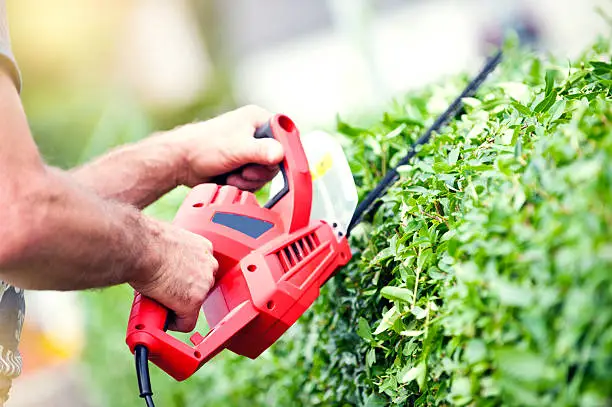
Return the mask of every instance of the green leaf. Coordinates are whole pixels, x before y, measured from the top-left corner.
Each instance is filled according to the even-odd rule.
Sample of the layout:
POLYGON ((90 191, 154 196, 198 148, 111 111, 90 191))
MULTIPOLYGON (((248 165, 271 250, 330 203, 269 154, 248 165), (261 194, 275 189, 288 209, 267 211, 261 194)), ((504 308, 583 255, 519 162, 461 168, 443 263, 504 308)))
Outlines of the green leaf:
POLYGON ((535 114, 536 113, 540 113, 548 111, 549 108, 555 103, 557 95, 556 92, 552 92, 546 96, 534 109, 535 114))
POLYGON ((457 377, 453 379, 450 394, 451 401, 455 404, 460 405, 465 405, 471 401, 471 383, 468 377, 457 377))
POLYGON ((470 364, 474 364, 482 361, 485 359, 487 352, 486 345, 484 341, 480 339, 473 339, 468 342, 464 353, 464 357, 466 361, 470 364))
POLYGON ((407 331, 402 331, 401 330, 400 335, 410 337, 417 337, 423 334, 425 332, 421 330, 405 330, 407 331))
POLYGON ((431 262, 434 257, 434 255, 430 247, 426 249, 422 250, 419 254, 417 258, 417 269, 420 270, 424 270, 431 262))
POLYGON ((393 116, 386 112, 383 117, 383 122, 389 125, 394 126, 398 124, 402 124, 420 127, 425 127, 422 121, 406 116, 393 116))
POLYGON ((401 125, 397 127, 390 132, 384 136, 384 139, 389 140, 393 139, 402 134, 402 133, 406 128, 407 127, 406 124, 401 124, 401 125))
POLYGON ((605 72, 612 72, 612 64, 610 63, 603 62, 599 61, 589 61, 589 63, 593 68, 604 71, 605 72))
POLYGON ((495 351, 496 364, 499 370, 502 374, 512 378, 514 380, 522 382, 528 382, 544 380, 547 381, 551 380, 555 377, 553 368, 545 360, 542 355, 529 351, 512 348, 501 348, 495 351))
POLYGON ((336 125, 337 131, 341 133, 349 136, 356 137, 361 135, 368 132, 367 131, 367 130, 360 128, 351 126, 345 122, 341 120, 340 116, 337 116, 336 121, 337 119, 337 123, 336 125))
POLYGON ((373 366, 376 361, 376 349, 374 348, 369 348, 371 349, 367 352, 365 362, 366 360, 366 366, 369 367, 373 366))
POLYGON ((441 161, 433 164, 433 169, 436 173, 440 173, 449 172, 453 170, 453 167, 447 163, 445 162, 441 162, 441 161))
POLYGON ((387 286, 382 288, 381 293, 382 296, 388 299, 401 302, 412 303, 414 299, 413 298, 413 293, 411 290, 404 288, 392 286, 387 286))
POLYGON ((528 288, 519 286, 517 284, 501 280, 503 279, 496 279, 490 284, 492 294, 497 295, 502 305, 523 307, 531 304, 534 299, 532 293, 528 288))
POLYGON ((462 103, 473 108, 476 108, 482 105, 482 102, 479 100, 475 98, 471 97, 466 97, 462 99, 462 103))
POLYGON ((448 163, 450 166, 454 166, 457 162, 459 156, 460 150, 459 146, 451 150, 448 156, 448 163))
POLYGON ((552 70, 547 70, 545 78, 545 94, 547 97, 551 95, 552 95, 554 87, 555 78, 556 76, 556 71, 552 70))
POLYGON ((362 317, 360 317, 358 321, 358 323, 357 332, 359 336, 368 341, 370 341, 373 339, 368 321, 362 317))
POLYGON ((526 195, 523 189, 519 187, 515 191, 515 193, 513 197, 513 207, 516 211, 520 210, 526 201, 526 195))
POLYGON ((400 383, 409 383, 416 380, 419 384, 419 387, 422 388, 423 387, 421 379, 425 377, 426 369, 427 367, 425 363, 422 362, 413 367, 407 366, 401 374, 399 379, 400 383))
POLYGON ((550 123, 554 122, 554 121, 559 119, 564 113, 566 108, 566 101, 564 100, 557 100, 550 109, 549 112, 550 117, 549 120, 550 123))
POLYGON ((374 264, 378 264, 385 260, 389 258, 394 257, 394 248, 389 247, 384 249, 380 252, 372 259, 371 263, 374 264))
POLYGON ((531 65, 529 73, 530 81, 532 85, 538 84, 541 79, 541 75, 542 67, 541 61, 539 59, 535 58, 531 63, 531 65))
POLYGON ((512 107, 514 107, 519 113, 524 115, 527 116, 533 116, 533 111, 532 113, 531 109, 526 106, 523 105, 515 100, 513 100, 512 103, 512 107))
POLYGON ((383 314, 381 321, 376 329, 372 334, 376 336, 384 332, 392 326, 395 321, 399 318, 399 314, 394 306, 383 314))
POLYGON ((371 394, 366 400, 364 406, 365 407, 384 407, 388 405, 387 401, 381 396, 377 394, 371 394))
POLYGON ((411 313, 418 319, 423 319, 427 316, 428 312, 428 311, 418 306, 416 306, 411 309, 411 313))

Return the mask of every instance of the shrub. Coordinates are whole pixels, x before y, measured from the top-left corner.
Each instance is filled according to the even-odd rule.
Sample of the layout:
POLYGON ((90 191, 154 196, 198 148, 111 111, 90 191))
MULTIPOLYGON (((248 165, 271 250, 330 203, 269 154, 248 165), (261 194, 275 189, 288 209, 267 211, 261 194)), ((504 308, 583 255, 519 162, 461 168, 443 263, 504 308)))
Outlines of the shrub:
MULTIPOLYGON (((206 405, 363 405, 367 406, 398 405, 603 405, 612 403, 612 99, 612 68, 609 41, 601 39, 574 63, 541 57, 508 46, 504 64, 473 98, 465 100, 465 111, 421 149, 416 160, 401 168, 401 180, 392 187, 378 211, 352 235, 355 259, 324 287, 320 299, 291 331, 255 362, 223 354, 185 383, 177 383, 156 373, 153 379, 159 405, 193 406, 206 405)), ((339 120, 338 131, 345 136, 346 148, 361 196, 374 185, 466 84, 468 76, 461 76, 412 94, 392 104, 379 123, 356 128, 339 120)), ((131 297, 129 289, 119 288, 88 297, 92 315, 90 360, 97 383, 103 382, 111 406, 139 405, 131 359, 124 344, 125 323, 131 297), (100 361, 100 352, 106 352, 106 361, 100 361)))

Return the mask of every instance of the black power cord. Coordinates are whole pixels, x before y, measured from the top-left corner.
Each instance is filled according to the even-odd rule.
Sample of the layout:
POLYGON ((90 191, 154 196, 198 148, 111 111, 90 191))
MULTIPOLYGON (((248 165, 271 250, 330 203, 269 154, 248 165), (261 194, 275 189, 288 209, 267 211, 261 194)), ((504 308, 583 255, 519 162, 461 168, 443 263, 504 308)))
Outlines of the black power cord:
POLYGON ((495 69, 502 59, 502 51, 500 50, 486 62, 484 66, 477 76, 471 81, 463 91, 437 119, 427 131, 415 142, 411 146, 407 154, 398 164, 395 168, 391 169, 373 190, 369 192, 366 196, 359 204, 356 209, 348 227, 347 236, 356 225, 360 223, 363 217, 379 204, 378 200, 399 177, 397 168, 405 164, 416 155, 418 146, 423 145, 429 142, 433 133, 438 131, 443 126, 452 118, 460 114, 462 106, 462 99, 466 97, 472 96, 485 80, 495 69))
POLYGON ((153 393, 151 388, 149 368, 148 365, 148 349, 143 345, 136 345, 134 352, 135 358, 136 372, 140 394, 140 397, 144 399, 147 407, 155 407, 152 397, 153 393))

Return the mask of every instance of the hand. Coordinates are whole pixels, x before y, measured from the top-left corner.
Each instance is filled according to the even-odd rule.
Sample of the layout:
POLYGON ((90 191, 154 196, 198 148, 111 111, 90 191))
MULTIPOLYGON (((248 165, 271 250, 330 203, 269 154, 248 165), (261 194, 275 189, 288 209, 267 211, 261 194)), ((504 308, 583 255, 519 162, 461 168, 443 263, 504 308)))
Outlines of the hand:
POLYGON ((212 244, 206 239, 200 236, 168 224, 155 221, 151 221, 157 230, 155 241, 150 243, 148 254, 134 279, 128 283, 138 292, 157 301, 173 311, 175 317, 170 323, 168 328, 175 331, 188 332, 192 331, 195 327, 200 309, 214 281, 214 277, 218 267, 218 263, 212 254, 212 244))
POLYGON ((158 136, 158 140, 173 146, 178 151, 181 158, 178 162, 177 171, 179 183, 191 186, 210 181, 215 177, 237 170, 240 170, 227 176, 226 183, 248 191, 256 191, 272 179, 278 173, 278 164, 283 160, 283 151, 280 143, 272 139, 255 139, 254 134, 256 129, 267 122, 273 114, 257 106, 246 106, 207 121, 182 126, 158 136))

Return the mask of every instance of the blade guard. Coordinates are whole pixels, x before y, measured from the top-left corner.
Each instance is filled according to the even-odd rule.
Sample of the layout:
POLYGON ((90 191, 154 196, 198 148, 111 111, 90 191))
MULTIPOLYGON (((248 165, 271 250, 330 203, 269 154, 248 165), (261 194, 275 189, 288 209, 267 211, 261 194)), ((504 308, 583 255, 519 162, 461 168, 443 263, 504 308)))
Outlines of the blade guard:
POLYGON ((286 186, 262 208, 252 193, 241 191, 234 187, 203 183, 193 189, 177 213, 174 224, 207 238, 213 243, 213 253, 219 264, 216 281, 202 307, 211 330, 204 336, 196 332, 190 337, 192 347, 165 332, 168 310, 158 303, 137 293, 134 300, 128 326, 126 342, 133 353, 136 345, 141 344, 148 348, 150 360, 178 381, 189 377, 205 363, 225 348, 244 356, 254 359, 275 342, 306 310, 318 296, 320 287, 342 266, 350 260, 351 254, 346 238, 338 239, 330 225, 320 220, 309 222, 312 197, 312 182, 307 160, 295 124, 286 116, 278 115, 256 132, 256 137, 273 137, 282 144, 285 154, 281 169, 286 186))

